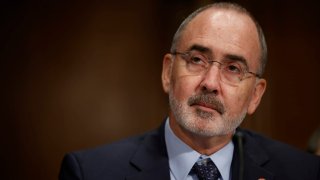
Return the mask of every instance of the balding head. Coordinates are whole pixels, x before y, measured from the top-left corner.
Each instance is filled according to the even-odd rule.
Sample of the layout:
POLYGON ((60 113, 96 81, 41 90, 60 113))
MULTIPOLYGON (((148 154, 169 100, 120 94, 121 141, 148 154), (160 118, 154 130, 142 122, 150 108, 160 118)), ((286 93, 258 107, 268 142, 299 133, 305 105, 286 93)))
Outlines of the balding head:
POLYGON ((257 34, 259 42, 260 55, 259 58, 259 67, 257 71, 257 72, 261 77, 264 72, 265 67, 267 60, 267 47, 264 35, 261 27, 259 24, 251 14, 244 8, 237 4, 233 3, 219 2, 221 3, 214 3, 201 8, 197 10, 188 16, 181 24, 174 36, 171 47, 171 52, 175 52, 177 49, 177 47, 180 42, 181 38, 183 35, 186 28, 192 20, 200 14, 204 13, 205 11, 224 10, 231 11, 248 16, 254 24, 257 34))

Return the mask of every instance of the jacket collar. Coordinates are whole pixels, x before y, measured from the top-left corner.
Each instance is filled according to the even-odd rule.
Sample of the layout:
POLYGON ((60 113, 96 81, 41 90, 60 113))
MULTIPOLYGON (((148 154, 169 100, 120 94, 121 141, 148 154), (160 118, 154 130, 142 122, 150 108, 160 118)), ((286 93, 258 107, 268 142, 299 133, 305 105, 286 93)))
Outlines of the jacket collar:
POLYGON ((135 173, 127 176, 126 180, 142 180, 146 179, 161 180, 170 179, 169 165, 168 158, 164 136, 164 124, 163 122, 158 130, 150 133, 143 139, 141 144, 133 156, 131 160, 131 164, 139 170, 135 173))
MULTIPOLYGON (((274 177, 273 173, 264 168, 264 166, 269 160, 270 159, 268 155, 263 148, 260 147, 258 142, 249 134, 241 129, 237 129, 237 131, 239 131, 243 133, 243 138, 244 166, 244 171, 243 180, 256 180, 260 178, 270 180, 274 179, 274 177)), ((239 147, 238 142, 234 139, 235 148, 233 157, 232 166, 231 164, 232 178, 234 180, 238 180, 239 178, 239 168, 240 164, 239 153, 239 147)))
MULTIPOLYGON (((130 163, 139 170, 134 173, 127 176, 126 179, 129 180, 147 180, 151 179, 156 180, 163 180, 170 179, 170 174, 168 156, 166 148, 164 132, 164 124, 163 122, 158 130, 151 132, 143 139, 141 144, 132 158, 130 163)), ((263 167, 269 161, 269 157, 265 150, 258 145, 259 144, 249 133, 244 131, 241 129, 237 129, 237 131, 243 132, 244 136, 243 137, 244 144, 243 148, 244 156, 244 173, 243 180, 257 180, 260 178, 270 180, 274 179, 274 174, 263 167)), ((232 180, 239 180, 239 167, 240 163, 239 158, 239 148, 238 144, 236 140, 234 140, 235 147, 233 157, 231 168, 231 174, 232 180)))

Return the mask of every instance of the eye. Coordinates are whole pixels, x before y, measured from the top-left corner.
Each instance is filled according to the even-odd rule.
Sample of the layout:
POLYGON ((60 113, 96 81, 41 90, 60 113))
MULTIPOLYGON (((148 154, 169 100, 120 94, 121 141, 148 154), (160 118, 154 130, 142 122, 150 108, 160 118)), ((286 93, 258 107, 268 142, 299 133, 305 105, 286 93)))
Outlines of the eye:
POLYGON ((206 64, 205 59, 203 56, 195 54, 191 54, 190 57, 190 63, 197 65, 205 65, 206 64))
POLYGON ((225 67, 224 69, 228 72, 237 74, 241 74, 243 70, 242 69, 240 65, 236 63, 227 63, 226 65, 225 63, 225 67))

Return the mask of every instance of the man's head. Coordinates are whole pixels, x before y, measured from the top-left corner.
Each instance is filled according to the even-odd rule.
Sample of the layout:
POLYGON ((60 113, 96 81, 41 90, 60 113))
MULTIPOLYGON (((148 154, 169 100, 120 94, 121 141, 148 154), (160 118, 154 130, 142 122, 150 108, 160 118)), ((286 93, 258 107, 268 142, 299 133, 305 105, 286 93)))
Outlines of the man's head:
POLYGON ((165 55, 163 62, 162 82, 164 89, 169 95, 170 105, 171 111, 169 115, 173 128, 192 133, 193 134, 207 137, 230 134, 242 121, 247 113, 252 114, 257 107, 264 92, 266 85, 266 80, 257 77, 261 77, 266 59, 266 47, 263 35, 259 25, 252 18, 247 11, 237 5, 225 3, 218 3, 203 8, 190 15, 182 24, 175 35, 170 53, 165 55))
POLYGON ((245 14, 250 17, 255 24, 259 36, 260 50, 261 48, 260 60, 261 62, 258 73, 261 77, 263 75, 266 63, 267 63, 267 46, 262 28, 256 20, 246 9, 242 7, 237 4, 231 3, 225 3, 221 2, 223 3, 218 3, 210 4, 201 8, 198 9, 189 15, 181 24, 175 34, 172 42, 170 52, 172 52, 176 51, 177 45, 180 41, 181 36, 184 30, 191 20, 193 20, 195 16, 208 9, 212 8, 216 8, 236 11, 237 12, 241 14, 245 14))

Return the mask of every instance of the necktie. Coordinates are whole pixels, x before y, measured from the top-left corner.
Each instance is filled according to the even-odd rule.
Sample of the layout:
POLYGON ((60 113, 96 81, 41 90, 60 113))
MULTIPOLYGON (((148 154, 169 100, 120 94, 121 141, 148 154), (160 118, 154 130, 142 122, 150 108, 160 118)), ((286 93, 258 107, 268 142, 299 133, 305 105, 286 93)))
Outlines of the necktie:
POLYGON ((198 176, 199 180, 218 180, 219 177, 221 177, 221 175, 218 169, 211 159, 209 158, 208 158, 196 162, 192 168, 192 169, 195 173, 198 176))

